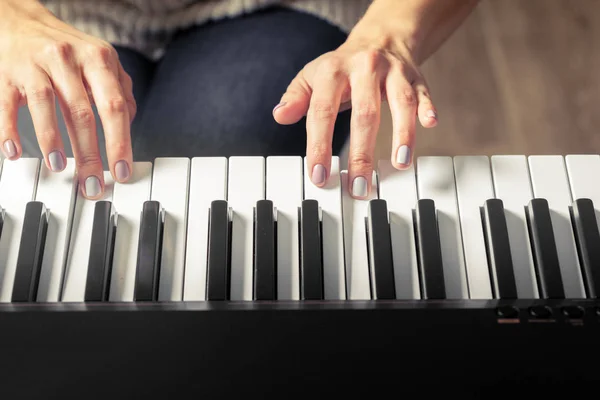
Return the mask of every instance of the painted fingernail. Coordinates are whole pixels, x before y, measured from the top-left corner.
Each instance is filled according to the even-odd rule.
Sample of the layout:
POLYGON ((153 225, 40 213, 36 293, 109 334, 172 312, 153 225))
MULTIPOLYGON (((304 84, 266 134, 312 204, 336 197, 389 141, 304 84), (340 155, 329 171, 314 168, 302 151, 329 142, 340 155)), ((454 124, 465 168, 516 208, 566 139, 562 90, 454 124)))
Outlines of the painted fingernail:
POLYGON ((286 102, 281 102, 275 106, 273 110, 273 113, 278 109, 286 105, 288 103, 286 102))
POLYGON ((50 165, 50 169, 55 172, 57 172, 61 171, 65 168, 65 164, 64 159, 62 155, 59 151, 52 151, 48 156, 49 163, 50 165))
POLYGON ((428 110, 426 114, 426 115, 428 118, 432 118, 437 119, 437 115, 434 110, 428 110))
POLYGON ((312 181, 315 185, 319 185, 325 182, 326 175, 326 171, 324 166, 320 164, 318 164, 314 166, 312 174, 312 181))
POLYGON ((398 150, 397 154, 397 158, 396 160, 398 164, 404 165, 408 165, 410 161, 410 148, 406 145, 402 145, 398 150))
POLYGON ((123 181, 129 178, 130 173, 128 165, 125 160, 120 160, 122 161, 117 162, 115 166, 115 171, 117 180, 119 181, 123 181))
POLYGON ((16 151, 16 147, 13 141, 9 139, 4 142, 4 150, 6 157, 11 158, 15 156, 16 156, 17 152, 16 151))
POLYGON ((363 197, 367 196, 367 182, 365 178, 363 177, 356 177, 353 182, 352 192, 353 196, 358 197, 363 197))
POLYGON ((91 176, 86 179, 85 183, 85 187, 86 195, 89 197, 94 197, 99 195, 101 190, 101 187, 100 182, 98 178, 94 176, 91 176))

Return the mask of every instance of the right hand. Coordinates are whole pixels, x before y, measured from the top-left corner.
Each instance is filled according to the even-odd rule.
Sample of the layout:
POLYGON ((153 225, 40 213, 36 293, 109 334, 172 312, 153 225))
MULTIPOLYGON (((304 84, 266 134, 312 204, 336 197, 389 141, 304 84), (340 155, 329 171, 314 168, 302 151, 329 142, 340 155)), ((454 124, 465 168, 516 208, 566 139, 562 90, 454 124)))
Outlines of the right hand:
POLYGON ((97 38, 85 34, 59 20, 37 1, 23 0, 2 0, 0 7, 0 113, 0 145, 7 159, 14 160, 21 156, 22 150, 17 129, 17 115, 20 106, 27 105, 31 115, 37 139, 47 167, 56 172, 63 170, 66 165, 64 147, 57 123, 55 101, 59 102, 73 152, 79 184, 84 196, 91 199, 99 199, 104 191, 103 168, 99 150, 95 119, 91 104, 96 104, 105 134, 108 163, 112 175, 117 182, 126 182, 132 174, 132 158, 130 126, 136 112, 136 104, 133 96, 131 79, 120 63, 115 49, 109 44, 97 38))

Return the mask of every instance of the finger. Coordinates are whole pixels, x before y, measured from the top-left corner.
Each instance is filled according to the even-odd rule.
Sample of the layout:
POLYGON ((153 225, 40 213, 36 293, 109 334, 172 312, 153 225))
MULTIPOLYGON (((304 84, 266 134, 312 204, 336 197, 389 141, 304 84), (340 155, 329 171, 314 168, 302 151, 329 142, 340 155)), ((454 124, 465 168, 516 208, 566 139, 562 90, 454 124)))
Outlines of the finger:
POLYGON ((71 48, 65 44, 57 47, 55 56, 47 71, 53 84, 64 119, 76 163, 80 189, 83 196, 89 199, 99 199, 104 191, 103 169, 97 140, 96 123, 92 107, 88 98, 80 69, 75 63, 71 48))
POLYGON ((307 147, 306 152, 307 166, 311 174, 311 181, 318 187, 324 186, 330 174, 332 150, 332 141, 336 119, 339 109, 341 96, 346 86, 348 86, 347 78, 340 65, 325 63, 315 79, 307 115, 307 147))
MULTIPOLYGON (((96 105, 104 130, 107 158, 110 171, 115 181, 123 183, 129 179, 132 171, 132 155, 130 129, 130 119, 129 110, 119 76, 119 70, 114 60, 106 58, 83 66, 83 76, 90 86, 96 101, 96 105)), ((107 53, 104 57, 110 57, 107 53)))
POLYGON ((351 76, 352 98, 351 131, 348 158, 348 177, 350 181, 348 186, 351 194, 354 198, 361 199, 367 198, 372 189, 373 161, 377 135, 379 129, 381 104, 381 82, 376 68, 370 63, 360 64, 351 76))
POLYGON ((404 169, 409 167, 412 161, 414 145, 417 104, 416 94, 413 88, 400 68, 393 68, 389 73, 386 80, 386 85, 387 97, 391 113, 393 130, 392 139, 392 148, 391 161, 394 166, 399 169, 404 169))
POLYGON ((288 86, 285 93, 282 96, 279 103, 274 107, 273 112, 274 119, 279 123, 285 125, 296 123, 307 114, 309 108, 312 91, 311 86, 305 78, 306 71, 306 67, 300 71, 288 86))
POLYGON ((29 75, 27 81, 24 86, 27 103, 40 149, 44 157, 46 165, 51 171, 56 172, 62 171, 66 166, 66 158, 64 154, 64 144, 60 135, 57 120, 55 104, 55 93, 49 78, 44 71, 36 68, 29 75))
POLYGON ((120 63, 118 64, 119 71, 119 79, 123 93, 127 102, 129 112, 130 122, 133 121, 137 113, 137 104, 134 97, 133 92, 133 82, 129 74, 128 75, 120 63))
POLYGON ((418 114, 421 125, 425 128, 431 128, 437 126, 437 113, 432 101, 428 87, 424 79, 420 76, 413 85, 416 94, 418 105, 418 114))
POLYGON ((18 159, 21 155, 22 151, 17 128, 18 109, 21 96, 17 88, 3 81, 0 85, 0 142, 2 145, 2 150, 6 158, 12 160, 18 159))

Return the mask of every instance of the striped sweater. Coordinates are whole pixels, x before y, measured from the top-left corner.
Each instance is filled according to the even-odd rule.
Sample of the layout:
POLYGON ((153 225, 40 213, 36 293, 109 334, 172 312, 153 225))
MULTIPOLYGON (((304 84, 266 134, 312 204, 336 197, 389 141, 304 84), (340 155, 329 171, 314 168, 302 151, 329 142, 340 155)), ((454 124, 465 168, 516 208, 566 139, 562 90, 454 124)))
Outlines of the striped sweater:
POLYGON ((155 61, 160 58, 171 35, 176 30, 224 18, 230 18, 273 5, 277 5, 314 15, 327 21, 348 33, 362 16, 370 4, 372 0, 40 0, 44 5, 60 19, 80 30, 114 44, 133 48, 155 61))

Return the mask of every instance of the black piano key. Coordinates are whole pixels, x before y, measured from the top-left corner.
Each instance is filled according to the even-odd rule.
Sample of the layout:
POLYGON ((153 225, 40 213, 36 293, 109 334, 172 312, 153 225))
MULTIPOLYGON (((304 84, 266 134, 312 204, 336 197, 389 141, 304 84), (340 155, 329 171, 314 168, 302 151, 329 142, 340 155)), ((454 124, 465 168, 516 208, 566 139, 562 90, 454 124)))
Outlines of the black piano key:
POLYGON ((588 298, 597 298, 600 294, 600 235, 596 217, 594 205, 592 200, 585 198, 574 200, 571 210, 571 214, 579 256, 582 266, 583 278, 588 298))
POLYGON ((369 202, 367 220, 367 231, 370 275, 371 277, 372 299, 396 299, 391 236, 388 215, 387 204, 385 200, 381 199, 374 199, 369 202))
POLYGON ((324 300, 324 293, 323 260, 322 234, 322 222, 320 216, 318 200, 308 199, 302 201, 300 212, 300 249, 301 271, 301 298, 304 300, 324 300))
POLYGON ((0 205, 0 237, 2 236, 4 224, 5 217, 6 213, 4 209, 0 205))
POLYGON ((274 217, 274 211, 273 202, 269 200, 260 200, 256 203, 254 219, 254 296, 255 300, 277 300, 277 276, 276 269, 277 265, 276 246, 276 223, 274 217))
POLYGON ((109 291, 111 276, 117 214, 111 201, 98 201, 95 206, 91 240, 84 301, 93 301, 95 302, 108 301, 109 291))
POLYGON ((230 279, 231 257, 231 226, 232 222, 228 202, 224 200, 216 200, 211 203, 209 214, 208 261, 207 282, 206 286, 207 294, 207 300, 228 300, 230 297, 230 279))
POLYGON ((507 225, 502 199, 489 199, 484 203, 483 210, 483 218, 484 236, 487 248, 488 262, 489 266, 493 292, 496 299, 517 299, 517 291, 507 225))
POLYGON ((145 201, 143 207, 139 237, 138 253, 134 297, 135 301, 157 301, 160 275, 162 248, 162 243, 164 220, 164 210, 158 201, 145 201))
POLYGON ((417 252, 421 285, 422 299, 446 299, 442 254, 437 218, 437 214, 434 201, 430 199, 419 199, 415 211, 416 235, 418 252, 417 252))
POLYGON ((553 229, 549 207, 547 200, 542 198, 531 199, 527 207, 527 221, 533 249, 533 255, 539 289, 542 298, 555 299, 561 299, 565 297, 556 244, 553 229))
POLYGON ((26 204, 24 221, 19 250, 13 288, 12 297, 12 302, 32 302, 36 301, 38 289, 48 224, 48 213, 44 203, 37 201, 31 201, 26 204))

